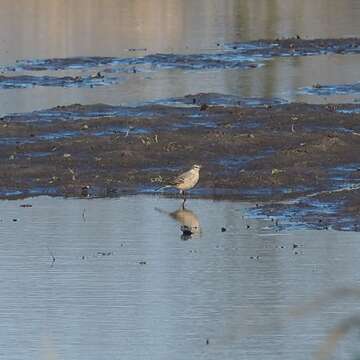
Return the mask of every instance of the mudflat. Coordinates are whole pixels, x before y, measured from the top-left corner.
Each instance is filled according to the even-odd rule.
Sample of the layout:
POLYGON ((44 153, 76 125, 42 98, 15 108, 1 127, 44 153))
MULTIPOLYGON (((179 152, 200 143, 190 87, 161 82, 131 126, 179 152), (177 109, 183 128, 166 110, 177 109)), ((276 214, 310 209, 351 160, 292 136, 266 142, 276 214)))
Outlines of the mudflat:
POLYGON ((116 107, 105 105, 75 105, 31 113, 5 116, 0 121, 0 185, 2 198, 13 198, 44 194, 68 196, 117 196, 122 194, 153 193, 171 177, 195 163, 203 164, 200 183, 193 192, 193 196, 249 200, 271 202, 255 209, 271 214, 291 210, 288 216, 299 217, 307 208, 306 215, 313 214, 314 222, 307 218, 307 223, 317 223, 316 210, 324 210, 319 205, 322 201, 332 208, 322 225, 332 219, 338 224, 350 218, 354 226, 360 204, 358 184, 360 180, 360 164, 358 160, 360 149, 360 114, 356 105, 313 105, 249 99, 238 99, 215 94, 197 94, 174 100, 173 105, 150 104, 137 107, 116 107), (227 98, 226 105, 216 105, 223 100, 227 98), (293 211, 294 206, 302 211, 293 211))
MULTIPOLYGON (((253 210, 256 214, 282 216, 289 220, 323 228, 332 227, 357 230, 360 204, 360 163, 358 159, 360 148, 360 104, 320 104, 288 103, 279 99, 239 98, 232 95, 201 93, 134 106, 88 105, 76 104, 28 113, 10 114, 0 118, 0 197, 7 199, 39 195, 102 197, 144 193, 159 194, 156 190, 167 182, 169 178, 198 162, 203 166, 199 184, 190 196, 261 201, 253 210)), ((216 54, 179 55, 173 54, 157 54, 127 59, 97 58, 50 59, 18 62, 12 71, 25 70, 63 69, 102 65, 105 69, 89 77, 62 77, 25 76, 26 86, 78 86, 109 85, 107 75, 117 70, 128 71, 127 66, 151 65, 154 71, 162 66, 182 69, 255 67, 265 59, 280 56, 313 56, 327 53, 348 54, 360 54, 360 40, 356 38, 306 40, 295 38, 227 44, 216 54)), ((334 85, 314 83, 312 87, 300 90, 309 94, 350 93, 358 92, 359 83, 334 85)), ((5 88, 22 87, 22 75, 2 76, 0 82, 5 88)), ((177 197, 176 192, 169 190, 160 194, 177 197)))

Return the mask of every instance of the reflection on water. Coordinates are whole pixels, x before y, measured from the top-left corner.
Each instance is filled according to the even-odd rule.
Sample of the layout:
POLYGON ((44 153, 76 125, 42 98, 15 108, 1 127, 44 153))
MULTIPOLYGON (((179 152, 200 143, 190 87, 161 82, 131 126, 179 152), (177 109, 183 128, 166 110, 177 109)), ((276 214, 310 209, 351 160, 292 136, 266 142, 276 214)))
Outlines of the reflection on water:
POLYGON ((150 52, 176 52, 202 50, 216 47, 216 43, 231 42, 235 40, 252 40, 262 38, 290 37, 297 34, 310 38, 353 36, 359 34, 360 26, 359 22, 360 6, 358 0, 344 0, 340 2, 332 0, 303 1, 289 0, 285 3, 278 0, 199 0, 195 1, 187 0, 107 0, 103 1, 93 0, 61 1, 53 0, 2 0, 0 14, 0 34, 2 41, 1 63, 11 63, 18 59, 87 56, 117 56, 129 54, 129 49, 146 49, 150 52))
MULTIPOLYGON (((11 64, 20 59, 59 58, 81 56, 105 56, 130 57, 158 53, 191 53, 215 51, 227 42, 294 36, 298 34, 305 38, 354 36, 360 33, 360 6, 358 0, 335 1, 331 0, 305 1, 290 0, 285 3, 277 0, 200 0, 196 1, 184 0, 108 0, 104 1, 90 0, 67 1, 47 0, 23 0, 15 1, 5 0, 1 2, 0 17, 0 38, 1 44, 0 65, 11 64)), ((4 90, 0 91, 0 103, 1 113, 28 111, 75 103, 137 103, 141 101, 182 96, 189 93, 206 92, 226 93, 243 96, 282 97, 292 100, 324 101, 323 98, 304 97, 295 93, 297 88, 311 86, 313 82, 328 83, 346 83, 348 79, 347 72, 353 74, 357 71, 358 57, 326 57, 319 59, 276 59, 260 69, 243 70, 209 71, 199 74, 176 70, 152 74, 143 73, 129 74, 129 80, 113 86, 97 88, 43 88, 4 90)), ((338 101, 335 97, 326 101, 338 101)))
MULTIPOLYGON (((179 360, 205 358, 220 359, 287 359, 308 360, 324 339, 327 331, 350 312, 360 310, 358 300, 348 299, 297 318, 288 315, 297 307, 330 289, 358 284, 360 271, 357 265, 360 254, 358 233, 341 233, 333 231, 279 232, 270 220, 251 220, 246 217, 246 204, 227 202, 189 199, 186 211, 178 210, 179 199, 135 196, 116 199, 70 200, 43 198, 1 202, 1 220, 0 265, 1 292, 0 301, 1 331, 0 353, 6 360, 59 359, 96 360, 101 359, 172 359, 179 360), (201 225, 201 241, 179 241, 181 224, 201 225), (30 203, 33 207, 19 207, 30 203)), ((350 359, 357 342, 346 339, 337 350, 337 358, 350 359)))
POLYGON ((188 240, 195 236, 200 235, 201 231, 200 222, 196 214, 192 211, 184 207, 186 206, 184 201, 178 210, 172 212, 168 212, 164 210, 157 208, 155 209, 161 213, 166 214, 181 224, 180 229, 182 233, 181 238, 184 240, 188 240))

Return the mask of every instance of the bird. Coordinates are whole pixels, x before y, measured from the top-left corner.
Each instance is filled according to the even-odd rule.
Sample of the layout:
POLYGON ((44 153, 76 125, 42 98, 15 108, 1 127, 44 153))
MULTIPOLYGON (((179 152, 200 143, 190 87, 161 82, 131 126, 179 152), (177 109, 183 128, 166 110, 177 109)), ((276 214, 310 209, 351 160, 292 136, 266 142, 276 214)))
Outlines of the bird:
POLYGON ((201 167, 201 165, 195 164, 191 167, 191 169, 177 176, 173 179, 166 185, 158 189, 158 191, 165 188, 169 188, 173 187, 178 189, 180 192, 180 194, 184 196, 184 203, 186 199, 185 195, 185 191, 189 190, 196 186, 199 180, 199 174, 201 167))

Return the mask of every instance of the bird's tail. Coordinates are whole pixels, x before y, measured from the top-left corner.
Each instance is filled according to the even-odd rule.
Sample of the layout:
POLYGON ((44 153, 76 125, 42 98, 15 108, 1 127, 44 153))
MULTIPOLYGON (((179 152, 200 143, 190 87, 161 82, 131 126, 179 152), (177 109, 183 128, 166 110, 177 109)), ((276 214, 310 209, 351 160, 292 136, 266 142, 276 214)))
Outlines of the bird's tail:
POLYGON ((166 185, 164 186, 163 186, 155 190, 155 191, 159 191, 166 188, 170 188, 173 186, 171 185, 166 185))

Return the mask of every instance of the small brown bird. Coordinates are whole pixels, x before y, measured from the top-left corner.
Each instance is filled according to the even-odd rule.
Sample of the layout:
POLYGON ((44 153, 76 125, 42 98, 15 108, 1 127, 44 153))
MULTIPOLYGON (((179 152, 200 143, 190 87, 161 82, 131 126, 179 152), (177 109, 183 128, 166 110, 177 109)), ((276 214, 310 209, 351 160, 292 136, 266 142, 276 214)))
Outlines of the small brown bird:
POLYGON ((174 187, 181 191, 180 192, 185 198, 185 191, 191 189, 196 186, 199 180, 199 172, 201 168, 201 165, 194 164, 191 169, 177 176, 173 179, 166 185, 157 190, 160 190, 165 188, 169 188, 174 187))

